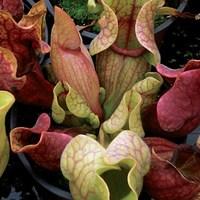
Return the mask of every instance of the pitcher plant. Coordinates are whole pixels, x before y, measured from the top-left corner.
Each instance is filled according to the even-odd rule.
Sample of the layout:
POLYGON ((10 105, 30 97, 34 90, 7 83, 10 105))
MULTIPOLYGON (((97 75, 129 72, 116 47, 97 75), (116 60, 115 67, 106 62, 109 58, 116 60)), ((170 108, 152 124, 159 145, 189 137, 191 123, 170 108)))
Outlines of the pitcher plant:
POLYGON ((2 91, 1 89, 0 94, 0 143, 1 141, 0 148, 0 177, 1 177, 7 165, 9 158, 9 149, 10 149, 8 140, 6 134, 6 130, 5 121, 6 115, 9 110, 13 104, 15 100, 14 96, 10 93, 6 91, 2 91))
MULTIPOLYGON (((99 33, 90 44, 89 50, 84 46, 81 35, 72 18, 59 7, 55 7, 54 23, 51 34, 51 48, 42 41, 42 29, 46 10, 44 0, 40 1, 34 5, 30 12, 17 23, 10 14, 0 11, 3 21, 7 20, 23 34, 20 38, 24 42, 22 48, 27 50, 24 58, 22 51, 17 52, 6 38, 0 48, 0 52, 2 56, 2 66, 0 72, 4 78, 0 78, 0 86, 12 92, 20 102, 38 105, 45 107, 52 107, 50 112, 53 122, 48 115, 43 113, 32 128, 18 127, 12 130, 10 136, 12 149, 15 153, 23 152, 29 155, 39 166, 52 170, 60 169, 65 178, 69 180, 70 191, 74 200, 119 200, 123 199, 130 200, 138 200, 143 187, 143 180, 146 176, 145 185, 152 196, 160 197, 164 200, 169 200, 168 195, 158 193, 153 184, 155 180, 152 174, 163 171, 154 170, 162 156, 157 152, 157 157, 152 153, 158 144, 164 147, 168 145, 167 141, 144 139, 145 135, 154 131, 161 136, 178 137, 185 135, 196 128, 200 123, 199 107, 200 97, 199 93, 200 83, 199 78, 200 60, 192 60, 187 63, 184 68, 174 71, 161 64, 161 56, 155 40, 154 27, 154 19, 156 15, 162 14, 182 15, 174 9, 166 7, 164 0, 140 0, 134 1, 100 0, 96 2, 92 0, 88 0, 88 8, 90 12, 95 12, 96 7, 101 8, 98 23, 101 29, 99 33), (49 75, 53 81, 49 83, 43 76, 36 56, 40 53, 46 53, 50 51, 50 58, 49 75), (164 93, 161 89, 164 81, 169 81, 169 86, 164 93), (34 92, 38 95, 34 98, 29 95, 34 92), (152 64, 155 68, 154 72, 150 71, 152 64), (172 112, 176 114, 174 119, 172 112)), ((195 182, 192 196, 197 197, 199 192, 199 174, 196 174, 197 182, 195 182)), ((184 182, 180 176, 180 171, 173 169, 166 171, 169 176, 175 171, 180 180, 184 182)), ((17 48, 19 35, 18 31, 12 40, 17 48)), ((168 167, 171 156, 162 163, 163 168, 168 167)), ((170 155, 180 148, 170 143, 172 147, 170 155)), ((162 188, 164 192, 168 184, 168 179, 162 188)), ((193 164, 199 165, 199 160, 193 164)), ((178 195, 174 200, 180 199, 178 195)), ((8 33, 7 28, 3 27, 8 33)), ((191 200, 187 198, 183 200, 191 200)))

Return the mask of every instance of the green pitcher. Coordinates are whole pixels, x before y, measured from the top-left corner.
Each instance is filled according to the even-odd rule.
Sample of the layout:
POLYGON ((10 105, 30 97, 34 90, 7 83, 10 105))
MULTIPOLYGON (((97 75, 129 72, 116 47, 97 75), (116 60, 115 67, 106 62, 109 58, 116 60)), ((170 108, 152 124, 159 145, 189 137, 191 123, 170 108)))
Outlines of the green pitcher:
POLYGON ((9 143, 7 138, 6 135, 5 118, 8 111, 14 102, 15 100, 14 96, 10 93, 6 91, 0 91, 0 177, 1 177, 7 165, 9 158, 9 143))

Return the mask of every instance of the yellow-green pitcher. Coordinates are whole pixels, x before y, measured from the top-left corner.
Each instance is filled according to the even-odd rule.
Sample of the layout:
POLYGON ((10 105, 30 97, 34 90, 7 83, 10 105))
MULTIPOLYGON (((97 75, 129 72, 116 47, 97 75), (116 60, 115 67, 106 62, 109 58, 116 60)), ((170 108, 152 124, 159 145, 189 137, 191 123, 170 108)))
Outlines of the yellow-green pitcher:
POLYGON ((7 165, 9 158, 9 143, 6 135, 5 118, 8 111, 14 102, 15 100, 14 96, 10 93, 6 91, 1 91, 0 89, 0 177, 1 177, 7 165))

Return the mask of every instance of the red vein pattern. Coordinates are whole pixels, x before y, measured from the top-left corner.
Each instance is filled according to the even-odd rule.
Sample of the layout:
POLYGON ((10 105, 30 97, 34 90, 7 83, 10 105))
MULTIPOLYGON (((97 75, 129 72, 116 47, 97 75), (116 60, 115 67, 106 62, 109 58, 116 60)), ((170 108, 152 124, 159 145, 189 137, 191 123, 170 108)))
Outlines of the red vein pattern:
POLYGON ((128 90, 138 81, 144 78, 144 74, 150 69, 149 65, 143 57, 140 57, 132 59, 131 57, 127 56, 120 55, 114 52, 110 49, 107 50, 97 55, 97 71, 100 82, 100 85, 105 88, 106 92, 106 98, 104 104, 104 109, 106 113, 106 118, 109 117, 119 104, 122 98, 124 93, 128 90))
POLYGON ((102 112, 99 100, 99 94, 100 88, 98 78, 91 58, 85 46, 81 43, 79 34, 72 19, 63 11, 59 8, 55 8, 55 22, 52 33, 51 44, 52 49, 51 52, 51 58, 54 72, 58 80, 66 82, 84 98, 88 104, 92 111, 100 117, 102 117, 102 112), (65 25, 63 25, 63 20, 65 21, 65 25))
POLYGON ((165 2, 166 1, 160 0, 151 0, 144 4, 144 5, 140 11, 137 18, 135 28, 136 26, 136 35, 141 45, 145 47, 148 50, 154 55, 154 64, 159 64, 160 62, 160 56, 159 51, 156 44, 155 40, 154 31, 154 19, 157 9, 163 6, 165 2))

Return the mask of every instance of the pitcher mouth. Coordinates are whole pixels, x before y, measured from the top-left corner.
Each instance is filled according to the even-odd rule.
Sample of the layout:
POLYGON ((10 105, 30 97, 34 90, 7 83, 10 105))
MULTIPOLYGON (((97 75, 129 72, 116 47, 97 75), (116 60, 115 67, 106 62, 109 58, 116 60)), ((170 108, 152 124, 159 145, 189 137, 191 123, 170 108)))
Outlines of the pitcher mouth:
POLYGON ((42 137, 42 134, 37 134, 39 133, 32 132, 29 130, 25 129, 22 131, 20 131, 19 129, 10 134, 11 147, 12 151, 16 152, 17 153, 24 152, 26 148, 27 151, 29 148, 31 149, 37 146, 38 146, 41 141, 42 137))
POLYGON ((6 108, 7 106, 8 108, 9 109, 14 102, 15 101, 15 97, 9 92, 8 91, 0 90, 0 111, 6 108))

